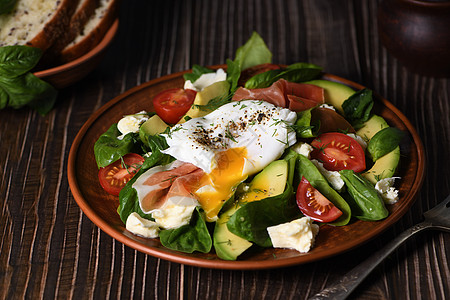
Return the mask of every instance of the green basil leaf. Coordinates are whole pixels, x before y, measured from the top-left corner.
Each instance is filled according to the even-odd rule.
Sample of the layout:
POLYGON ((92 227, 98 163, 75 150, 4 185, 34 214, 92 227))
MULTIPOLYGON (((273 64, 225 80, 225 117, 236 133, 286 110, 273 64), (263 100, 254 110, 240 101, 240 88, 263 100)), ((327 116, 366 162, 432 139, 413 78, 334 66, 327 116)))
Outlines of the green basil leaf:
POLYGON ((212 239, 205 222, 200 212, 198 206, 193 213, 190 224, 182 226, 176 229, 162 230, 160 233, 160 241, 163 246, 170 249, 187 253, 191 253, 197 251, 204 253, 210 252, 212 245, 212 239))
POLYGON ((343 102, 342 107, 344 111, 345 118, 350 121, 351 124, 357 123, 361 123, 366 121, 369 119, 371 111, 373 104, 372 91, 368 89, 365 89, 358 91, 352 95, 346 100, 343 102))
POLYGON ((202 75, 204 74, 216 72, 214 70, 198 65, 193 65, 191 73, 185 73, 183 76, 183 77, 186 81, 189 80, 193 83, 202 75))
POLYGON ((239 61, 240 70, 244 70, 251 67, 261 64, 268 63, 272 63, 272 53, 268 48, 264 41, 258 33, 254 32, 253 33, 249 40, 243 45, 236 50, 235 61, 239 61))
POLYGON ((0 15, 5 14, 11 12, 13 8, 14 8, 17 1, 18 0, 0 0, 0 15))
POLYGON ((0 77, 0 96, 0 110, 6 107, 19 108, 27 105, 37 110, 40 114, 44 115, 50 111, 56 100, 57 92, 51 85, 35 76, 31 73, 26 73, 17 77, 0 77))
POLYGON ((267 227, 274 226, 283 223, 291 221, 301 216, 300 211, 293 197, 293 188, 288 181, 285 191, 279 195, 248 203, 243 206, 232 215, 227 223, 227 227, 232 233, 256 244, 262 247, 268 247, 273 246, 267 231, 267 227))
POLYGON ((137 134, 131 133, 124 136, 123 139, 117 139, 121 134, 117 128, 117 124, 113 124, 109 129, 98 138, 94 145, 94 154, 98 167, 105 167, 119 159, 125 155, 131 152, 135 148, 136 138, 137 134))
POLYGON ((42 55, 42 50, 38 48, 31 47, 25 46, 5 46, 0 48, 0 77, 16 77, 24 74, 31 70, 39 61, 42 55))

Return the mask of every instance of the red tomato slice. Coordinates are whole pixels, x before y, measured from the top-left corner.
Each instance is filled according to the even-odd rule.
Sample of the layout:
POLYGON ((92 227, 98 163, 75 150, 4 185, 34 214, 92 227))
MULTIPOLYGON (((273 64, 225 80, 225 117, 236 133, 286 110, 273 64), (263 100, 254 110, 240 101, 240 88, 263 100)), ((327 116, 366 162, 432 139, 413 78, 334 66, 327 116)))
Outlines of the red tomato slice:
POLYGON ((100 183, 102 187, 107 193, 118 196, 120 191, 131 178, 137 173, 145 159, 141 155, 133 153, 130 153, 123 156, 123 160, 119 160, 107 166, 100 169, 98 174, 100 183))
POLYGON ((314 149, 311 153, 311 158, 321 161, 326 169, 332 171, 339 171, 344 169, 348 169, 356 172, 360 172, 366 169, 364 150, 358 142, 346 134, 335 132, 330 132, 328 133, 323 133, 311 143, 314 149))
POLYGON ((190 108, 194 101, 196 95, 196 91, 188 89, 175 88, 163 91, 156 95, 153 99, 153 104, 155 111, 161 119, 167 123, 172 124, 177 123, 190 108))
POLYGON ((339 218, 343 213, 331 202, 325 197, 316 189, 315 189, 305 177, 303 177, 299 185, 297 190, 296 197, 297 204, 303 214, 307 216, 316 221, 325 223, 332 222, 339 218))

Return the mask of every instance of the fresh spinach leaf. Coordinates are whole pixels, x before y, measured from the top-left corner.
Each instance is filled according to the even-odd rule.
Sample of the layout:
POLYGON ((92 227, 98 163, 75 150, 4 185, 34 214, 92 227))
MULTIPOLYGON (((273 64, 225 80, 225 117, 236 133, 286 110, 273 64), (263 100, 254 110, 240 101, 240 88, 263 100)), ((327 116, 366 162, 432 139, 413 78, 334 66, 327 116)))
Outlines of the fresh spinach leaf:
POLYGON ((11 12, 13 8, 14 8, 17 1, 18 0, 0 0, 0 15, 5 14, 11 12))
POLYGON ((240 70, 244 70, 251 67, 261 64, 268 63, 272 63, 272 53, 268 48, 264 41, 258 33, 254 32, 247 42, 236 50, 235 61, 239 61, 240 70))
POLYGON ((106 132, 101 135, 94 145, 94 154, 98 167, 105 167, 110 164, 119 159, 123 156, 131 152, 135 147, 137 135, 136 133, 129 133, 124 136, 123 139, 117 139, 121 134, 117 127, 117 124, 113 124, 106 132))
POLYGON ((240 62, 238 61, 233 61, 229 59, 226 60, 227 66, 227 80, 230 84, 230 92, 232 95, 237 88, 241 72, 240 62))
POLYGON ((298 138, 311 138, 317 136, 318 131, 320 127, 320 123, 316 124, 315 125, 313 121, 312 123, 312 118, 311 111, 315 108, 311 108, 297 113, 297 120, 294 126, 298 138))
POLYGON ((311 185, 315 188, 321 193, 339 209, 341 210, 342 214, 338 219, 330 224, 337 226, 347 225, 350 220, 351 216, 351 211, 350 207, 346 201, 332 188, 324 177, 313 163, 306 157, 302 155, 298 155, 297 166, 297 177, 295 182, 299 182, 303 176, 311 183, 311 185))
POLYGON ((185 73, 183 76, 183 77, 186 81, 189 80, 193 83, 202 75, 204 74, 216 72, 214 70, 198 65, 193 65, 191 73, 185 73))
POLYGON ((245 84, 245 88, 249 89, 264 88, 271 86, 274 82, 274 78, 276 78, 282 71, 282 69, 276 69, 274 70, 269 70, 265 72, 257 74, 247 80, 245 84))
POLYGON ((370 140, 367 147, 367 150, 371 157, 374 162, 379 158, 392 151, 399 145, 401 141, 405 134, 399 129, 394 127, 386 127, 375 134, 370 140))
POLYGON ((227 228, 234 234, 263 247, 268 247, 273 246, 266 228, 272 226, 291 221, 296 218, 302 215, 301 214, 293 198, 293 188, 288 182, 285 191, 279 195, 248 203, 243 206, 232 215, 227 223, 227 228))
POLYGON ((372 91, 368 89, 363 89, 356 92, 343 102, 342 107, 344 111, 345 118, 351 122, 352 124, 365 122, 369 119, 370 115, 374 102, 373 103, 372 91))
POLYGON ((358 218, 365 221, 375 221, 383 219, 387 217, 389 213, 384 204, 384 201, 380 197, 374 187, 369 181, 359 174, 351 170, 341 170, 339 172, 347 187, 347 190, 354 202, 352 205, 354 208, 353 215, 358 218))
POLYGON ((187 253, 191 253, 197 251, 204 253, 210 252, 212 245, 212 239, 202 215, 197 206, 191 218, 190 224, 182 226, 176 229, 162 230, 160 233, 160 240, 163 246, 170 249, 187 253))
POLYGON ((250 78, 245 84, 245 88, 251 89, 258 88, 265 88, 271 86, 272 84, 280 79, 284 79, 291 82, 302 82, 311 80, 317 78, 320 74, 322 72, 322 68, 313 64, 307 63, 296 63, 291 65, 290 65, 283 69, 279 69, 271 70, 258 74, 250 78))

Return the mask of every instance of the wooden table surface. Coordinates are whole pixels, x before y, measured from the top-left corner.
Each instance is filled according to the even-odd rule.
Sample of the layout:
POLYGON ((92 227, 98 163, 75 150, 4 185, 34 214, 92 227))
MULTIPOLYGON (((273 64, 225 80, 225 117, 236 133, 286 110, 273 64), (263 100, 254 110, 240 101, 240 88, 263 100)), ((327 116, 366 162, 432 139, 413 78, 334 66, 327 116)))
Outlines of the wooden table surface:
MULTIPOLYGON (((56 106, 46 117, 28 109, 0 111, 0 299, 67 299, 138 298, 163 299, 307 299, 360 263, 405 229, 422 220, 422 213, 442 200, 450 193, 450 80, 422 76, 408 72, 381 46, 377 32, 377 0, 244 1, 240 0, 206 1, 181 0, 149 1, 131 0, 122 2, 118 34, 99 67, 82 81, 60 91, 56 106), (234 271, 205 269, 169 262, 143 254, 118 242, 100 230, 80 210, 71 193, 67 177, 67 161, 70 148, 75 136, 89 116, 114 97, 137 85, 161 76, 191 68, 193 64, 208 65, 223 64, 250 36, 254 30, 262 36, 273 53, 274 62, 286 64, 304 61, 322 66, 325 71, 365 85, 389 100, 406 115, 418 131, 426 150, 427 167, 424 183, 415 203, 399 222, 368 243, 348 252, 322 261, 286 268, 257 271, 234 271)), ((429 230, 413 238, 404 244, 377 268, 352 295, 351 299, 443 299, 450 295, 450 234, 429 230)))

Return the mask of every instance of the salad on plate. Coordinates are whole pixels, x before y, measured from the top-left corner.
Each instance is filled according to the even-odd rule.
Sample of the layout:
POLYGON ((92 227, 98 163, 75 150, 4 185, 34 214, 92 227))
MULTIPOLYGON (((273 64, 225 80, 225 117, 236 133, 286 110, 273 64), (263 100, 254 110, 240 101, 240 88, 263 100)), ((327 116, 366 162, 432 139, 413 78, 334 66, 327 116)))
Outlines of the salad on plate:
POLYGON ((270 247, 294 249, 303 253, 310 251, 321 226, 344 226, 358 219, 371 222, 384 219, 390 214, 386 207, 399 200, 398 190, 394 187, 396 170, 400 156, 400 143, 403 133, 372 112, 373 103, 372 92, 369 88, 356 91, 341 83, 321 79, 322 68, 311 63, 297 63, 286 66, 272 63, 272 54, 258 33, 253 33, 249 40, 236 51, 234 60, 228 59, 225 68, 215 69, 194 65, 192 71, 184 74, 185 86, 162 91, 154 97, 148 111, 128 112, 99 137, 94 146, 94 153, 99 171, 99 182, 106 192, 119 197, 118 215, 131 233, 147 238, 158 238, 164 247, 185 253, 214 251, 220 259, 237 260, 246 250, 270 247))

